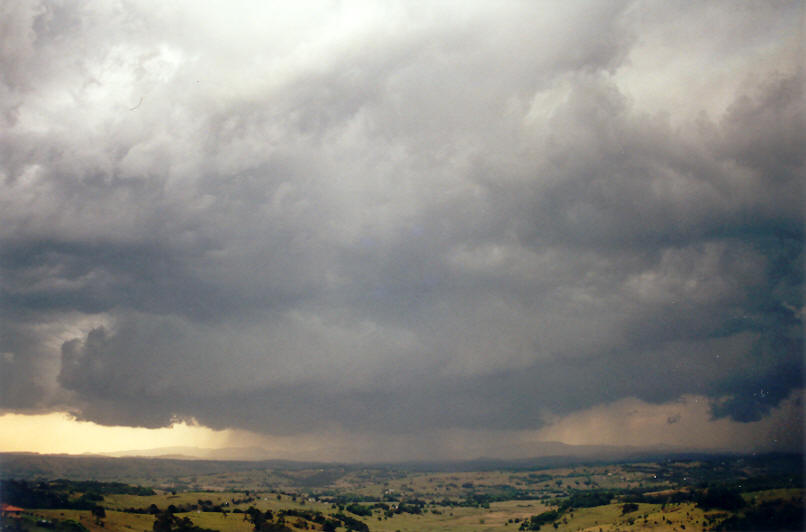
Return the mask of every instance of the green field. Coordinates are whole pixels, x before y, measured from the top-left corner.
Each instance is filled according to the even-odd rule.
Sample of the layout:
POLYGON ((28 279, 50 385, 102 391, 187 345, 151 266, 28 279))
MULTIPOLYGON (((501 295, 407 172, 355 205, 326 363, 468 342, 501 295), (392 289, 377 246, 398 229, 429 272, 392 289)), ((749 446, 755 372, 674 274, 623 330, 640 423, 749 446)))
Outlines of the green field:
POLYGON ((802 530, 804 501, 802 457, 772 456, 591 464, 553 468, 521 467, 475 471, 422 471, 396 467, 357 467, 342 466, 271 468, 238 466, 223 472, 220 465, 186 463, 145 487, 139 482, 143 477, 120 475, 116 483, 48 478, 42 474, 36 479, 3 479, 3 501, 26 509, 24 517, 9 516, 4 519, 4 530, 56 530, 149 531, 159 529, 158 520, 169 523, 167 530, 369 530, 385 532, 558 530, 565 531, 665 530, 684 531, 730 529, 730 525, 748 530, 762 522, 770 530, 802 530), (139 486, 126 484, 126 480, 138 482, 139 486))

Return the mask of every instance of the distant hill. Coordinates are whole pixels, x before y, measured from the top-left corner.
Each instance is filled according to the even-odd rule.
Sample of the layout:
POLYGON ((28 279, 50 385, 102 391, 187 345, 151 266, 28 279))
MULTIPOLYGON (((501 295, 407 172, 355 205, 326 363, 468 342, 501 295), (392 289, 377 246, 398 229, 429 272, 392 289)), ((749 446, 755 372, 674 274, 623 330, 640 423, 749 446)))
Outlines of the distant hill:
POLYGON ((668 458, 693 459, 712 457, 716 454, 665 448, 646 449, 591 446, 572 446, 556 443, 547 443, 539 448, 543 456, 513 460, 486 458, 466 461, 420 461, 380 463, 358 463, 348 464, 261 459, 267 451, 257 448, 202 449, 188 447, 176 447, 114 453, 120 456, 82 455, 51 455, 32 453, 0 453, 0 478, 47 479, 61 478, 77 480, 121 481, 146 485, 157 485, 168 479, 198 475, 206 475, 261 470, 289 471, 309 469, 340 469, 381 468, 414 471, 476 471, 502 469, 535 469, 571 466, 576 464, 660 460, 668 458))
MULTIPOLYGON (((527 451, 529 458, 503 459, 494 459, 482 458, 458 461, 455 463, 472 463, 480 461, 515 462, 553 458, 582 458, 611 459, 628 458, 638 455, 648 454, 653 456, 659 454, 697 452, 696 450, 669 446, 639 447, 592 445, 571 445, 559 442, 543 441, 531 444, 527 451)), ((99 456, 122 457, 144 457, 170 459, 193 460, 265 461, 277 459, 269 451, 260 447, 231 447, 214 449, 184 446, 186 447, 166 447, 138 450, 129 450, 103 453, 99 456)), ((523 447, 519 445, 517 449, 498 449, 502 456, 514 456, 516 450, 523 454, 523 447)), ((429 463, 428 461, 412 460, 404 463, 429 463)))
POLYGON ((98 453, 102 456, 119 457, 139 457, 185 459, 197 460, 201 459, 212 460, 259 461, 272 460, 272 456, 266 449, 259 447, 231 447, 215 449, 183 446, 185 447, 165 447, 141 450, 132 450, 102 453, 98 453))
POLYGON ((152 485, 160 484, 164 479, 192 475, 203 475, 263 469, 289 470, 322 467, 323 464, 308 462, 295 462, 279 460, 259 461, 242 461, 206 460, 191 458, 114 457, 91 455, 51 455, 32 453, 0 453, 0 478, 33 479, 46 479, 63 478, 73 480, 121 481, 135 484, 152 485))

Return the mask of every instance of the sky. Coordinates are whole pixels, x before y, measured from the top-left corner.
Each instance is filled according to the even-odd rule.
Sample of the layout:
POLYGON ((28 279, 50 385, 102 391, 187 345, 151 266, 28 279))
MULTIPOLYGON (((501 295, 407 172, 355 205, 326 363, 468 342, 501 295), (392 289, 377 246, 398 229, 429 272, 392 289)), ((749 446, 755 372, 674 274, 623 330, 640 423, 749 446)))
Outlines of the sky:
POLYGON ((798 2, 316 2, 299 5, 286 2, 19 1, 0 4, 0 428, 0 450, 94 452, 175 445, 264 447, 278 457, 348 461, 530 456, 542 440, 572 444, 665 445, 738 451, 803 450, 804 330, 804 6, 798 2))

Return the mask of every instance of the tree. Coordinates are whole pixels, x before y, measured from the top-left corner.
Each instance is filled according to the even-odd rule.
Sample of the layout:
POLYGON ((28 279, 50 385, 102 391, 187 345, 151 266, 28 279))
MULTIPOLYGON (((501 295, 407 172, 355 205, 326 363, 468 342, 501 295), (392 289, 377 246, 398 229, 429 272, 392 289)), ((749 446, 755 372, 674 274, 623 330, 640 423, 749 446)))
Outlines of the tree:
POLYGON ((255 530, 260 530, 266 521, 266 517, 264 513, 252 506, 251 506, 246 510, 246 514, 254 526, 255 530))
POLYGON ((102 519, 106 517, 105 509, 101 506, 100 506, 95 505, 91 510, 92 515, 94 516, 97 524, 101 523, 102 519))
POLYGON ((639 507, 636 503, 628 502, 629 503, 625 503, 622 507, 622 515, 636 511, 640 508, 639 507))
POLYGON ((152 529, 155 532, 171 532, 174 519, 173 515, 169 511, 158 513, 152 529))

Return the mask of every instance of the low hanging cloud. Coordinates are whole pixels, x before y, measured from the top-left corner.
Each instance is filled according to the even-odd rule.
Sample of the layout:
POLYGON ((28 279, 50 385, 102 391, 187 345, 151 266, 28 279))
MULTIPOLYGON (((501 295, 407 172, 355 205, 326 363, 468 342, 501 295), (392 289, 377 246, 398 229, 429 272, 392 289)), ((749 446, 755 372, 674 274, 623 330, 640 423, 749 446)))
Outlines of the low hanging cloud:
POLYGON ((0 70, 0 306, 2 312, 0 406, 7 411, 65 411, 102 424, 159 427, 184 418, 218 429, 234 427, 284 437, 324 428, 385 436, 441 430, 538 431, 550 419, 627 399, 660 405, 693 395, 708 398, 710 416, 758 423, 803 385, 803 252, 804 101, 797 5, 685 6, 606 3, 578 5, 472 3, 465 6, 329 5, 304 10, 266 5, 55 3, 25 2, 4 6, 0 70))
POLYGON ((796 452, 802 449, 803 433, 803 399, 801 391, 783 401, 764 418, 753 422, 736 422, 726 418, 714 419, 712 415, 712 402, 705 397, 685 395, 669 403, 651 404, 635 399, 623 399, 607 405, 599 405, 590 409, 576 412, 550 423, 537 432, 539 438, 550 440, 557 440, 579 445, 636 445, 640 446, 671 445, 681 449, 701 449, 750 452, 785 450, 796 452))

